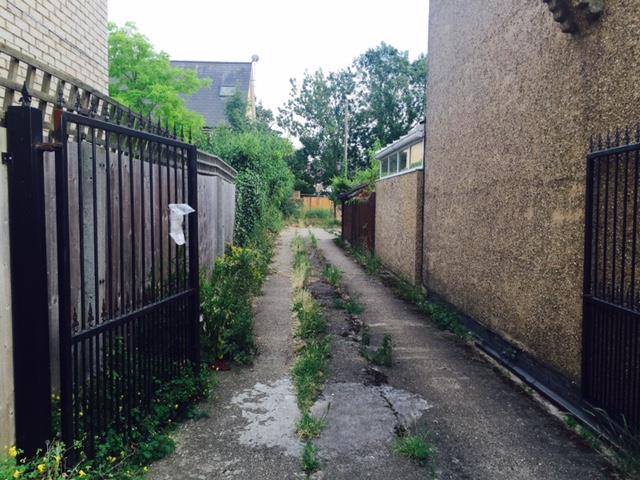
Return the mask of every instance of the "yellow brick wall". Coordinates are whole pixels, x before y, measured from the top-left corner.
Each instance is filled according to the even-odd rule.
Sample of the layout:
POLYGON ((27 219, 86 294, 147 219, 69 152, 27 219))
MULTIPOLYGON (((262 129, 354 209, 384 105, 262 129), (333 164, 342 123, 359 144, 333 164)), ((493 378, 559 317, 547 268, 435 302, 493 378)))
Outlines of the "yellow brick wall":
MULTIPOLYGON (((67 74, 73 76, 104 93, 108 90, 107 6, 107 0, 1 0, 0 5, 0 42, 67 74)), ((7 59, 3 57, 0 61, 0 75, 7 67, 7 59)))

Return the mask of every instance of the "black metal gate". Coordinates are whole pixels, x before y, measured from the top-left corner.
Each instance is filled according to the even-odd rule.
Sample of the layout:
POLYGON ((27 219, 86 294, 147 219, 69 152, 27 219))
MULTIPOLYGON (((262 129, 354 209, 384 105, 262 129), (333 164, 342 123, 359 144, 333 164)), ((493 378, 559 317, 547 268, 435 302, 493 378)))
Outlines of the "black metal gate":
POLYGON ((629 133, 615 135, 615 139, 593 145, 587 160, 587 170, 584 301, 582 386, 585 398, 594 406, 603 409, 611 419, 637 430, 640 426, 640 275, 638 271, 638 216, 640 131, 631 140, 629 133))
POLYGON ((56 152, 56 193, 61 382, 61 423, 63 439, 68 446, 79 440, 90 455, 97 439, 110 429, 127 432, 152 404, 157 386, 199 365, 198 324, 199 311, 198 234, 196 214, 186 216, 185 246, 171 239, 169 204, 185 203, 197 209, 197 150, 178 134, 117 109, 112 120, 107 116, 99 117, 93 110, 73 112, 61 111, 54 113, 59 147, 56 152))

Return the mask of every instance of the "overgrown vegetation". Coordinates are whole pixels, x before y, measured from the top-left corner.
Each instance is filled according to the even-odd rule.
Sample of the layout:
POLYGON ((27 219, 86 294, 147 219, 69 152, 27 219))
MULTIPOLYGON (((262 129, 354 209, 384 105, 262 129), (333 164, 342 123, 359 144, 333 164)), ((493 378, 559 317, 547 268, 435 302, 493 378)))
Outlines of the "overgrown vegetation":
MULTIPOLYGON (((129 436, 110 430, 97 444, 95 457, 89 460, 81 450, 77 455, 80 461, 75 465, 71 465, 69 461, 70 449, 56 438, 50 443, 46 451, 40 452, 33 458, 21 459, 21 453, 14 447, 9 449, 8 456, 0 460, 0 479, 11 479, 68 480, 73 479, 98 480, 126 480, 142 478, 147 471, 150 463, 164 457, 175 450, 175 443, 168 434, 177 422, 190 418, 194 415, 194 405, 207 397, 213 385, 213 381, 209 371, 203 370, 199 376, 190 371, 178 379, 160 385, 149 414, 143 415, 139 412, 132 412, 133 427, 129 436)), ((74 446, 77 453, 80 447, 79 443, 74 446)))
POLYGON ((225 160, 239 172, 236 178, 236 221, 233 240, 240 246, 261 250, 270 237, 282 227, 284 216, 294 210, 292 197, 293 189, 293 176, 288 166, 287 160, 294 155, 293 144, 270 128, 267 121, 250 122, 244 115, 246 111, 246 102, 236 97, 235 101, 227 104, 227 116, 230 124, 217 127, 199 143, 199 147, 225 160))
MULTIPOLYGON (((462 317, 459 313, 447 305, 441 302, 429 299, 427 294, 421 289, 393 275, 388 275, 384 277, 387 282, 391 283, 393 289, 396 294, 402 298, 414 304, 420 312, 428 316, 440 329, 449 331, 462 340, 467 340, 470 334, 464 325, 462 317)), ((357 247, 354 248, 348 245, 340 238, 336 238, 335 243, 349 253, 371 274, 380 274, 382 270, 382 264, 378 257, 364 249, 357 247)))
MULTIPOLYGON (((327 376, 330 348, 330 344, 327 334, 327 323, 321 307, 306 288, 310 277, 312 268, 309 256, 307 243, 297 235, 292 242, 294 257, 293 261, 294 271, 292 281, 294 288, 294 301, 293 308, 297 321, 295 335, 299 342, 296 359, 292 370, 293 382, 296 390, 298 403, 301 413, 301 418, 297 425, 297 433, 305 442, 302 461, 304 470, 308 475, 319 469, 320 465, 316 448, 313 443, 313 439, 319 436, 326 423, 324 418, 315 418, 311 413, 311 408, 321 392, 327 376)), ((312 245, 317 244, 312 238, 312 245)))
POLYGON ((252 297, 259 293, 268 268, 270 257, 270 249, 261 252, 250 248, 231 247, 226 255, 217 259, 211 275, 201 280, 201 301, 203 318, 201 338, 204 360, 210 362, 226 359, 242 364, 250 363, 256 351, 253 323, 252 297))
POLYGON ((328 229, 334 228, 340 226, 340 222, 336 219, 332 210, 326 209, 312 209, 304 210, 299 208, 291 218, 292 222, 297 224, 301 227, 307 227, 311 226, 328 229))

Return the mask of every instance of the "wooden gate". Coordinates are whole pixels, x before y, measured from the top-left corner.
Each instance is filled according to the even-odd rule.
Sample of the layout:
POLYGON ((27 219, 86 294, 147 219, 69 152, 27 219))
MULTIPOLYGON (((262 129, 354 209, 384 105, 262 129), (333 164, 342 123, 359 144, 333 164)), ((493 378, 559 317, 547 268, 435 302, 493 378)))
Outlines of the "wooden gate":
POLYGON ((368 193, 363 185, 351 191, 341 197, 342 207, 342 239, 348 242, 353 246, 364 247, 373 253, 375 246, 375 220, 376 198, 375 193, 368 193))

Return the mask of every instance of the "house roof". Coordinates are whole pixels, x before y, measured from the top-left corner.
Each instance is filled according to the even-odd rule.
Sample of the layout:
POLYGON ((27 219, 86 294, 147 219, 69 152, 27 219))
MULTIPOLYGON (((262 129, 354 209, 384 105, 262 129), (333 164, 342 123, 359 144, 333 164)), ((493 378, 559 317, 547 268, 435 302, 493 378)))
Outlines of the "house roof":
POLYGON ((248 95, 250 90, 252 75, 252 62, 224 62, 202 61, 171 61, 172 66, 182 68, 196 70, 199 78, 211 80, 211 85, 202 89, 185 99, 188 108, 204 116, 206 126, 212 128, 226 121, 225 109, 226 101, 238 90, 245 99, 248 95))
POLYGON ((410 130, 407 134, 392 142, 376 153, 375 158, 379 160, 384 157, 415 143, 423 138, 425 128, 424 121, 421 121, 410 130))

